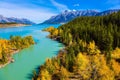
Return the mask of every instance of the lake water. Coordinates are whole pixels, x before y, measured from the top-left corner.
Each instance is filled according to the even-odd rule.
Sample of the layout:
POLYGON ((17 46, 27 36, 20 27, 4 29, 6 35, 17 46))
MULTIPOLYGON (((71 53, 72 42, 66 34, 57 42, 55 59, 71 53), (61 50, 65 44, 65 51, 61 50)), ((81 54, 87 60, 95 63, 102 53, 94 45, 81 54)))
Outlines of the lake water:
POLYGON ((10 64, 5 67, 0 69, 0 80, 31 80, 32 71, 35 70, 36 70, 36 68, 45 62, 46 58, 50 58, 56 56, 58 52, 63 46, 62 44, 57 42, 58 41, 54 41, 46 37, 49 33, 47 32, 42 32, 41 30, 47 27, 52 26, 58 27, 60 25, 47 25, 43 24, 45 25, 36 25, 23 27, 15 28, 16 27, 12 28, 1 28, 0 31, 0 38, 7 39, 9 39, 10 35, 18 35, 23 37, 28 35, 32 35, 34 39, 37 44, 34 45, 22 50, 13 56, 13 57, 15 60, 15 62, 10 64))

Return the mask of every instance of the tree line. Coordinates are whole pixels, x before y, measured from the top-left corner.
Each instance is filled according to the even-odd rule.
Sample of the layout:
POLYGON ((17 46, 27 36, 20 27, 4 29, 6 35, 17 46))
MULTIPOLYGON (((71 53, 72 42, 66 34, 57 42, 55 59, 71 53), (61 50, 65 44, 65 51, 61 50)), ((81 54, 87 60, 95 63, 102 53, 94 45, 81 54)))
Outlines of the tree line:
POLYGON ((14 51, 20 50, 28 47, 33 44, 34 44, 34 40, 33 40, 32 36, 28 36, 21 38, 23 37, 17 36, 10 36, 10 40, 2 39, 0 39, 0 64, 2 64, 6 63, 9 59, 11 56, 13 52, 14 54, 14 51))
POLYGON ((83 80, 119 80, 120 78, 120 12, 116 13, 114 13, 106 16, 102 16, 80 17, 73 20, 57 28, 51 27, 50 27, 44 30, 47 31, 51 32, 50 33, 49 37, 53 39, 57 40, 65 44, 65 49, 61 50, 57 56, 51 59, 47 59, 45 63, 44 64, 40 66, 38 75, 35 71, 33 74, 33 80, 68 80, 72 79, 83 80))

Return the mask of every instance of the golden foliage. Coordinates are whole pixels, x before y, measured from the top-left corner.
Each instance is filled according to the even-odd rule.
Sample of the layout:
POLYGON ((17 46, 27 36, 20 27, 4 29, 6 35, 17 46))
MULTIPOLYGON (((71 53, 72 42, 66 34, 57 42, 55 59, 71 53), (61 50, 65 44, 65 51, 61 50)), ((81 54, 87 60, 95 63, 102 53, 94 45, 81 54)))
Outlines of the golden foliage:
POLYGON ((56 62, 54 58, 54 60, 48 59, 47 59, 45 63, 45 66, 47 70, 48 70, 50 74, 57 73, 59 72, 60 68, 60 67, 57 61, 56 62))
MULTIPOLYGON (((119 78, 120 76, 120 63, 119 63, 116 61, 115 60, 120 58, 120 49, 118 48, 115 49, 112 53, 112 58, 110 62, 111 63, 107 63, 107 59, 106 55, 102 54, 101 53, 101 52, 95 44, 95 42, 94 41, 89 43, 88 45, 85 41, 80 40, 78 44, 78 45, 83 46, 81 47, 85 49, 84 50, 80 52, 75 56, 74 57, 73 64, 71 64, 71 59, 70 61, 68 60, 72 58, 68 56, 67 57, 66 53, 61 54, 61 55, 59 54, 60 57, 49 59, 47 59, 45 64, 44 66, 48 73, 47 74, 51 75, 53 80, 57 79, 62 80, 67 80, 76 78, 80 80, 115 80, 119 78), (56 60, 60 60, 60 62, 58 61, 56 60), (70 68, 68 68, 68 66, 70 66, 70 68), (72 71, 69 70, 72 69, 72 71), (62 55, 62 57, 60 56, 62 55), (71 75, 70 73, 71 71, 71 75), (69 61, 69 64, 68 63, 69 61), (67 68, 66 66, 67 65, 67 68)), ((46 80, 45 77, 43 77, 43 79, 39 77, 38 76, 38 80, 46 80)), ((71 53, 71 54, 75 54, 73 53, 75 52, 71 53)), ((70 36, 69 33, 68 36, 70 36)), ((68 52, 67 54, 69 54, 68 52)), ((46 75, 42 75, 44 76, 46 75)), ((41 73, 40 74, 41 76, 41 73)))
POLYGON ((51 31, 55 29, 53 28, 55 27, 51 26, 50 27, 45 29, 44 31, 46 31, 51 32, 51 31))
POLYGON ((55 68, 51 59, 47 59, 45 65, 46 69, 52 74, 55 70, 55 68))
POLYGON ((115 60, 111 60, 111 65, 115 75, 118 76, 120 76, 120 63, 116 62, 115 60))
POLYGON ((0 46, 0 59, 2 59, 2 48, 0 46))
POLYGON ((93 74, 92 75, 94 77, 94 79, 100 79, 100 80, 114 80, 114 76, 112 70, 110 70, 110 68, 107 66, 105 57, 103 55, 96 55, 92 57, 92 65, 91 64, 93 70, 92 71, 93 74), (93 75, 94 74, 94 75, 93 75))
POLYGON ((50 32, 50 35, 48 36, 53 37, 58 35, 58 29, 53 27, 53 26, 50 27, 43 30, 46 31, 50 32))
POLYGON ((60 79, 63 80, 68 80, 69 74, 70 73, 66 70, 67 69, 62 66, 59 73, 60 75, 60 79))
POLYGON ((112 53, 112 58, 118 59, 119 58, 120 60, 120 49, 118 48, 116 48, 112 53))
POLYGON ((11 55, 15 51, 20 49, 23 49, 23 48, 29 47, 31 44, 34 44, 34 42, 32 38, 32 36, 26 36, 27 37, 21 38, 20 36, 15 36, 10 38, 10 40, 0 39, 0 62, 3 63, 7 62, 10 59, 11 55), (25 43, 25 42, 27 42, 25 43), (28 43, 26 44, 26 43, 28 43), (27 45, 28 44, 28 45, 27 45), (25 46, 25 47, 24 47, 25 46))
POLYGON ((44 70, 41 70, 39 77, 38 76, 37 80, 51 80, 51 76, 47 70, 46 69, 42 69, 44 70))
POLYGON ((89 79, 90 75, 89 71, 89 67, 87 66, 91 66, 89 64, 89 60, 87 56, 82 54, 83 53, 79 53, 76 58, 75 63, 74 67, 73 65, 74 72, 75 72, 81 75, 83 79, 89 79))
POLYGON ((84 47, 87 47, 87 43, 84 41, 80 40, 79 43, 80 44, 84 47))
POLYGON ((100 51, 95 44, 95 42, 93 41, 89 43, 87 47, 88 49, 87 48, 88 52, 88 53, 93 54, 99 54, 100 52, 100 51))
POLYGON ((10 52, 11 45, 10 45, 8 40, 2 39, 0 39, 0 58, 1 60, 3 55, 2 54, 4 50, 4 53, 9 54, 7 53, 11 53, 10 52))

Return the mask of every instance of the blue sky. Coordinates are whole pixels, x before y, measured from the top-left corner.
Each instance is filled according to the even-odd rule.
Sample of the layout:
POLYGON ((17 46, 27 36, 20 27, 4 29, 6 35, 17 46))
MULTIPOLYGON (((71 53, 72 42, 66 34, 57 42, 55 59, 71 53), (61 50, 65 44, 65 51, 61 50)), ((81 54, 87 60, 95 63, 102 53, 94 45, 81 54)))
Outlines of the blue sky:
POLYGON ((11 17, 26 18, 31 20, 37 23, 39 23, 49 18, 54 15, 58 14, 63 11, 66 10, 85 10, 90 9, 94 10, 103 11, 109 9, 116 9, 120 8, 120 0, 0 0, 0 14, 4 16, 11 17))

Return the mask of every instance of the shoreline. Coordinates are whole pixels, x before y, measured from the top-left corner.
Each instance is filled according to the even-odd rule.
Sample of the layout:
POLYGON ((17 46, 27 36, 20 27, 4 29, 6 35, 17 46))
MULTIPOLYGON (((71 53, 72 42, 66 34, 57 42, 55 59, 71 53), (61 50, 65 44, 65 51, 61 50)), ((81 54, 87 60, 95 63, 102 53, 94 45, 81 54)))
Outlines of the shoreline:
POLYGON ((0 64, 0 69, 3 68, 9 64, 13 62, 14 62, 14 58, 12 58, 13 55, 18 53, 20 50, 18 50, 14 51, 12 54, 11 52, 11 56, 7 59, 9 60, 4 64, 0 64))
MULTIPOLYGON (((4 52, 4 54, 7 54, 7 55, 2 55, 2 57, 4 57, 4 58, 1 58, 1 62, 0 62, 0 68, 5 67, 6 65, 14 62, 13 55, 21 51, 22 50, 31 46, 31 45, 34 45, 35 43, 32 36, 26 36, 27 37, 21 38, 20 36, 13 36, 14 40, 16 43, 20 43, 17 45, 14 44, 13 42, 10 41, 10 40, 13 40, 13 39, 10 39, 10 40, 4 40, 3 44, 6 41, 6 43, 7 43, 7 41, 9 41, 9 44, 5 44, 5 46, 7 45, 9 45, 9 47, 7 47, 7 49, 6 49, 8 52, 4 52), (27 41, 27 44, 25 44, 23 42, 18 41, 18 37, 20 37, 19 40, 21 40, 22 41, 23 40, 23 41, 27 41), (30 40, 29 42, 28 40, 30 40), (18 48, 17 46, 19 46, 18 48), (3 61, 2 59, 4 59, 3 61), (22 44, 20 45, 20 44, 22 44), (14 45, 12 46, 12 45, 14 45), (21 46, 21 45, 23 45, 21 46), (13 46, 15 46, 13 47, 13 46)), ((0 44, 1 45, 1 44, 0 44)), ((6 48, 6 47, 5 47, 6 48)))
POLYGON ((0 24, 0 28, 12 28, 17 27, 15 28, 20 27, 29 26, 31 25, 23 24, 0 24))

